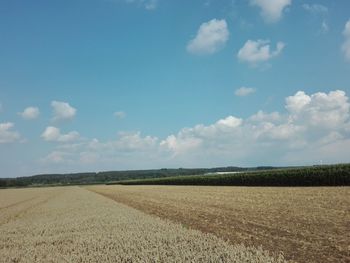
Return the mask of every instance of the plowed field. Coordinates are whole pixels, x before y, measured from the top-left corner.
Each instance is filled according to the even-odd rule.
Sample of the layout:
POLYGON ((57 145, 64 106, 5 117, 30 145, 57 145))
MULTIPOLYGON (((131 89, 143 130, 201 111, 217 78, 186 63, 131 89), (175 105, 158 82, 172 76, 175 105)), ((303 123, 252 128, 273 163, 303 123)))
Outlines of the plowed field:
POLYGON ((211 233, 222 239, 227 240, 232 244, 242 243, 247 246, 259 246, 268 251, 278 253, 283 252, 287 259, 299 262, 332 262, 337 263, 344 262, 350 262, 350 187, 310 187, 306 188, 298 187, 294 188, 282 187, 215 187, 187 186, 124 186, 112 185, 110 186, 94 186, 89 189, 117 201, 138 209, 147 213, 179 223, 192 229, 196 229, 206 233, 211 233))

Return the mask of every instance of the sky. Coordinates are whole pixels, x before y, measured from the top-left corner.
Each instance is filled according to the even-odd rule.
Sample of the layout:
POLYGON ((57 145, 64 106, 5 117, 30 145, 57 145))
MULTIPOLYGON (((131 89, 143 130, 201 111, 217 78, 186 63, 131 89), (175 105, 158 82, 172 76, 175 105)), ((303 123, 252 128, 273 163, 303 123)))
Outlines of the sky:
POLYGON ((204 0, 182 1, 158 0, 66 0, 57 1, 36 0, 1 0, 0 5, 0 177, 28 176, 33 174, 138 169, 192 167, 287 165, 307 165, 350 162, 350 105, 348 97, 350 93, 350 1, 302 0, 204 0))

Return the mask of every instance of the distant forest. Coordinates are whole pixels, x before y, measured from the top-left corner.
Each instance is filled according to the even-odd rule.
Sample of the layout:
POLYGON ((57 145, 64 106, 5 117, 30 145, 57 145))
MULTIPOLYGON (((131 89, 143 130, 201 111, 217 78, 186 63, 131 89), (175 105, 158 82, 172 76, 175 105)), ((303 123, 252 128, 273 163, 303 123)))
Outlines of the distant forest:
POLYGON ((7 178, 0 178, 0 188, 17 187, 29 187, 52 186, 99 184, 157 184, 190 185, 235 185, 258 186, 315 186, 350 185, 350 164, 338 164, 336 165, 321 165, 298 167, 277 167, 265 166, 245 168, 232 166, 228 167, 206 168, 189 168, 141 170, 112 171, 60 174, 41 174, 27 177, 7 178), (221 173, 232 173, 230 174, 219 174, 221 173))
POLYGON ((119 181, 141 179, 161 178, 168 177, 194 175, 203 175, 207 173, 226 172, 238 172, 247 171, 266 170, 275 169, 275 167, 265 166, 250 168, 246 168, 230 166, 231 167, 203 168, 193 168, 189 169, 187 168, 169 169, 139 170, 114 171, 78 173, 60 174, 42 174, 25 177, 9 178, 0 178, 0 187, 4 188, 9 187, 18 187, 52 185, 69 185, 92 184, 101 184, 119 181))
POLYGON ((209 176, 209 175, 201 176, 203 175, 184 176, 168 177, 164 178, 142 179, 116 182, 116 184, 129 185, 197 185, 220 186, 350 186, 350 164, 337 164, 335 165, 320 165, 305 167, 294 167, 275 169, 269 169, 248 171, 244 171, 237 173, 217 174, 209 176))

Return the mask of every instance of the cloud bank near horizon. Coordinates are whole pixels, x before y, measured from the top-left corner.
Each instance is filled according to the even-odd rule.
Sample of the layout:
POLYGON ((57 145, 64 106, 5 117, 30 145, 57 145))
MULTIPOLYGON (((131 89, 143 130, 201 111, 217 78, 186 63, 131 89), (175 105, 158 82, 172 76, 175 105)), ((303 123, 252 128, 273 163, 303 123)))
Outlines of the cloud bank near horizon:
MULTIPOLYGON (((113 167, 128 168, 181 167, 231 165, 245 166, 263 164, 278 164, 285 165, 342 162, 347 160, 346 153, 350 146, 350 106, 346 92, 339 90, 335 90, 328 93, 320 92, 310 94, 300 91, 285 98, 285 112, 265 112, 260 110, 246 119, 230 115, 208 125, 200 124, 180 129, 177 133, 171 134, 163 138, 149 135, 145 136, 140 132, 120 132, 114 140, 102 141, 96 138, 90 139, 81 137, 78 132, 72 132, 63 135, 58 128, 48 126, 42 135, 43 140, 57 144, 51 152, 40 159, 40 163, 43 167, 53 165, 57 168, 61 166, 82 169, 105 170, 113 167)), ((6 133, 13 126, 5 126, 6 133)))

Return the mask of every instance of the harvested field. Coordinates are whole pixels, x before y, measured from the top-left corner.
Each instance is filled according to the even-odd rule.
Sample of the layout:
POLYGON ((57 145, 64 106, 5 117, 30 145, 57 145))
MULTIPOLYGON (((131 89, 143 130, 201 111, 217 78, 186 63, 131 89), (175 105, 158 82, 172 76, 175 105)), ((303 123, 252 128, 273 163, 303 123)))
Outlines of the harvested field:
POLYGON ((242 243, 248 246, 261 246, 265 249, 275 253, 283 252, 287 259, 299 262, 350 262, 350 187, 293 188, 249 187, 216 187, 194 186, 120 186, 116 185, 106 186, 89 186, 88 189, 151 214, 177 222, 194 229, 198 229, 203 232, 212 233, 221 238, 229 241, 233 244, 242 243))
POLYGON ((60 193, 59 188, 44 188, 40 189, 34 188, 30 188, 26 189, 15 190, 11 189, 6 189, 0 190, 0 226, 7 223, 12 221, 23 214, 27 211, 41 204, 46 202, 57 194, 60 193))
POLYGON ((283 258, 275 259, 260 249, 248 248, 241 245, 232 245, 212 235, 189 229, 181 225, 148 215, 100 195, 79 187, 59 187, 51 188, 0 190, 1 209, 0 226, 0 262, 125 262, 267 262, 284 262, 283 258))

